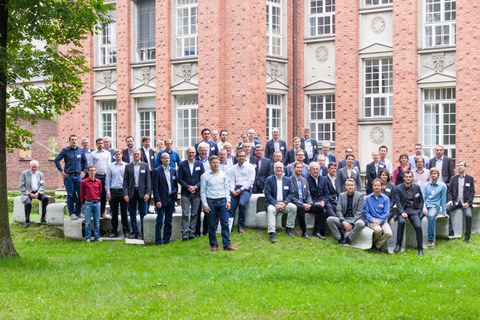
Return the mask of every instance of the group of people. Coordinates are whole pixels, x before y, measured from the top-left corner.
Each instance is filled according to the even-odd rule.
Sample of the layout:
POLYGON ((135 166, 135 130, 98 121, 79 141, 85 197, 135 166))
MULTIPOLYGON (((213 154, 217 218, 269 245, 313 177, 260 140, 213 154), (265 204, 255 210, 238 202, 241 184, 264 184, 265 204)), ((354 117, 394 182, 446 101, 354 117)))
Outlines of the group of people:
MULTIPOLYGON (((419 255, 423 254, 421 219, 426 216, 428 220, 428 247, 434 247, 435 217, 442 212, 448 217, 453 210, 461 209, 466 216, 465 243, 470 239, 472 214, 471 210, 475 191, 473 177, 466 174, 466 162, 458 161, 455 176, 453 159, 445 156, 443 146, 435 146, 436 157, 430 159, 423 154, 422 144, 416 144, 414 155, 400 154, 398 167, 394 167, 386 157, 388 152, 386 145, 371 153, 373 161, 366 166, 366 197, 362 191, 360 162, 355 159, 353 147, 346 148, 345 158, 339 161, 330 152, 330 143, 324 142, 320 145, 310 137, 310 128, 304 128, 302 137, 293 138, 293 148, 288 151, 286 142, 280 139, 279 128, 272 129, 272 138, 263 146, 253 129, 243 132, 239 143, 235 146, 229 142, 227 130, 216 132, 206 128, 201 131, 202 140, 186 150, 186 159, 181 161, 179 154, 173 150, 173 141, 167 138, 156 152, 150 146, 150 138, 142 137, 142 148, 135 149, 132 135, 125 139, 126 149, 111 149, 111 139, 107 137, 96 139, 96 150, 90 150, 84 138, 81 147, 77 146, 77 135, 70 135, 68 146, 61 151, 55 159, 55 165, 62 175, 67 193, 67 209, 72 220, 83 218, 94 221, 94 241, 100 241, 99 218, 110 216, 105 212, 106 200, 110 203, 112 230, 110 237, 118 237, 119 212, 125 237, 143 238, 143 219, 148 212, 152 197, 157 217, 155 227, 155 244, 169 244, 172 232, 172 219, 180 187, 180 197, 182 214, 181 239, 185 241, 208 233, 211 251, 219 250, 216 231, 220 222, 223 250, 235 250, 230 241, 229 219, 234 219, 238 208, 238 218, 235 225, 239 233, 244 233, 247 206, 252 193, 264 193, 269 239, 273 243, 277 242, 276 231, 277 215, 286 213, 286 235, 294 237, 293 229, 297 220, 301 230, 301 238, 315 237, 325 239, 329 229, 340 245, 350 245, 366 226, 373 230, 372 251, 379 252, 392 235, 389 223, 393 217, 398 223, 395 253, 401 250, 402 238, 406 220, 410 221, 415 229, 419 255), (314 226, 311 234, 307 234, 306 213, 314 214, 314 226), (137 211, 140 217, 140 228, 137 224, 137 211), (203 211, 205 217, 202 225, 200 217, 203 211), (129 226, 127 211, 130 216, 129 226)), ((26 228, 28 224, 32 199, 45 201, 43 176, 38 170, 38 162, 32 161, 29 170, 22 172, 20 188, 25 205, 26 228)), ((86 241, 91 242, 91 228, 86 224, 85 233, 86 241)), ((454 230, 450 222, 450 234, 454 230)))

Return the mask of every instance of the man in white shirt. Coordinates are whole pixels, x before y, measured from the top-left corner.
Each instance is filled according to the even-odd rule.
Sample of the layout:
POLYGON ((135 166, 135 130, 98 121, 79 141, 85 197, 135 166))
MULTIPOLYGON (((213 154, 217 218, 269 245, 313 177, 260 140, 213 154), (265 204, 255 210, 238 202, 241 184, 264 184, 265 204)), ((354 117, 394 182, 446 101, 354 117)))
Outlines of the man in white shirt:
POLYGON ((97 149, 91 152, 90 156, 88 160, 89 165, 93 165, 96 170, 95 174, 95 178, 99 179, 102 185, 100 213, 102 218, 110 218, 110 216, 105 213, 106 203, 106 196, 105 181, 109 165, 111 164, 111 153, 104 149, 104 143, 103 138, 97 138, 96 143, 97 149))
POLYGON ((28 228, 30 225, 30 220, 29 220, 31 209, 31 204, 34 199, 38 200, 42 202, 42 210, 41 223, 46 223, 46 208, 48 204, 48 197, 44 194, 45 190, 44 176, 42 172, 38 171, 39 162, 33 159, 30 163, 30 169, 22 172, 20 178, 20 183, 21 199, 24 204, 25 212, 25 228, 28 228))

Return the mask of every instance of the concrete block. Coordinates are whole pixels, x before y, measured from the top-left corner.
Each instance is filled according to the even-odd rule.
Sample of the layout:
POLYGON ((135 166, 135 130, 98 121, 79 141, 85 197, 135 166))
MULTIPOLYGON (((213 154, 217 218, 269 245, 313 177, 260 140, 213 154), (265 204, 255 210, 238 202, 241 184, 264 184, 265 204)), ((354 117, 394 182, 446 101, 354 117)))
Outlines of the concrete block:
MULTIPOLYGON (((368 227, 364 227, 358 236, 353 242, 352 240, 351 246, 357 248, 365 250, 371 248, 373 243, 373 231, 372 229, 368 227)), ((350 235, 346 232, 346 236, 350 235)))
MULTIPOLYGON (((406 222, 405 231, 405 246, 408 247, 413 248, 417 248, 416 234, 415 230, 409 220, 406 222)), ((423 249, 427 249, 428 226, 428 220, 426 216, 425 215, 421 221, 422 226, 423 244, 423 249)))
MULTIPOLYGON (((389 224, 391 228, 392 232, 392 237, 389 239, 388 244, 388 251, 393 254, 393 251, 396 245, 398 232, 398 221, 397 221, 393 218, 389 219, 389 224)), ((406 235, 406 226, 403 231, 403 236, 401 246, 401 252, 405 251, 406 235)), ((407 224, 408 222, 404 223, 407 224)))
POLYGON ((247 206, 246 213, 245 226, 247 227, 251 227, 255 228, 256 226, 256 217, 257 213, 264 210, 265 208, 264 204, 265 202, 265 197, 263 193, 256 193, 251 195, 251 197, 247 206))
MULTIPOLYGON (((255 221, 255 226, 253 227, 257 228, 268 229, 267 212, 265 211, 261 211, 256 214, 255 221)), ((279 213, 281 214, 277 214, 276 219, 276 228, 282 228, 282 219, 283 213, 279 213)))
POLYGON ((480 207, 476 206, 473 206, 472 211, 472 234, 480 233, 480 207))
POLYGON ((18 196, 14 198, 14 213, 13 218, 14 222, 21 223, 25 223, 25 211, 23 202, 21 200, 21 196, 18 196))
POLYGON ((67 218, 68 219, 64 219, 64 234, 65 238, 71 239, 74 240, 82 240, 83 238, 83 225, 84 219, 80 219, 74 220, 67 218))
MULTIPOLYGON (((157 216, 157 214, 149 214, 144 217, 144 235, 143 237, 145 244, 155 244, 155 227, 157 216)), ((181 224, 182 216, 181 211, 178 207, 176 211, 172 217, 172 235, 170 241, 181 239, 182 235, 181 234, 181 224)))
POLYGON ((46 215, 47 224, 50 225, 64 225, 65 216, 67 205, 66 203, 62 202, 60 203, 51 203, 47 206, 46 215))
MULTIPOLYGON (((38 201, 39 205, 38 206, 38 213, 41 217, 42 211, 43 206, 41 201, 38 201)), ((47 196, 49 201, 47 206, 56 202, 54 197, 50 196, 47 196)))

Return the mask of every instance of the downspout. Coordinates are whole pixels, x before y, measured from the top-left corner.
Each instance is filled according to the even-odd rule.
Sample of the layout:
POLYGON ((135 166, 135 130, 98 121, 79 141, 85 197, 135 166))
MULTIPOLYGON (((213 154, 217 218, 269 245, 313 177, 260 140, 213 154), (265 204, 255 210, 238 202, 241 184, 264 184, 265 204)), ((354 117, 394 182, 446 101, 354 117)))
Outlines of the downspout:
POLYGON ((292 87, 293 93, 292 97, 293 109, 293 136, 297 136, 297 0, 293 0, 293 8, 292 12, 293 16, 293 39, 292 43, 293 47, 293 57, 292 61, 293 65, 293 89, 292 87))

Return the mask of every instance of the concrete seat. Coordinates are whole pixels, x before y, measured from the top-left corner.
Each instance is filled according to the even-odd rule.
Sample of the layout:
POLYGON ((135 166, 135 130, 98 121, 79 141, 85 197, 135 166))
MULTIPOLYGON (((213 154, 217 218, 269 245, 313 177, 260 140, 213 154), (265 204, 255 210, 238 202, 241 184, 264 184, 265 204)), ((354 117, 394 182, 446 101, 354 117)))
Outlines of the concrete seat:
MULTIPOLYGON (((48 200, 48 204, 47 207, 48 209, 48 205, 55 203, 56 203, 56 201, 54 197, 50 196, 47 195, 48 200)), ((41 201, 38 201, 38 214, 41 216, 43 206, 41 201)))
MULTIPOLYGON (((143 237, 145 244, 155 244, 155 227, 157 216, 157 214, 147 214, 144 218, 144 233, 143 237)), ((181 229, 182 216, 180 207, 177 207, 175 212, 172 217, 172 233, 170 241, 178 240, 182 238, 181 229)))
MULTIPOLYGON (((50 225, 55 225, 59 226, 64 225, 65 215, 65 211, 67 207, 67 204, 63 202, 59 203, 51 203, 47 206, 46 215, 47 224, 50 225)), ((70 220, 72 219, 67 219, 70 220)))
POLYGON ((13 203, 14 203, 13 214, 14 212, 13 218, 14 222, 21 223, 25 223, 25 211, 23 202, 21 200, 21 196, 17 196, 16 198, 15 196, 13 203))
MULTIPOLYGON (((372 229, 368 227, 364 227, 356 239, 352 241, 351 246, 361 249, 365 250, 371 248, 373 243, 373 231, 372 229)), ((345 236, 349 236, 349 233, 346 233, 345 236)))
POLYGON ((463 233, 464 223, 463 213, 461 209, 457 209, 452 211, 450 215, 451 220, 454 233, 452 237, 449 236, 449 226, 448 219, 441 220, 437 221, 436 231, 437 233, 437 237, 445 238, 461 238, 463 233))
MULTIPOLYGON (((436 218, 436 223, 435 238, 441 238, 448 239, 449 237, 448 232, 449 234, 449 225, 448 220, 445 215, 441 214, 439 214, 436 218)), ((462 213, 458 214, 452 215, 455 216, 457 221, 459 220, 459 223, 456 224, 460 224, 461 231, 463 227, 462 213)))
POLYGON ((248 227, 253 227, 253 228, 257 227, 256 224, 256 217, 258 212, 265 210, 265 197, 263 193, 256 193, 251 195, 249 202, 247 206, 246 211, 245 226, 248 227))
POLYGON ((83 225, 84 219, 80 219, 74 220, 67 218, 68 219, 64 219, 64 234, 65 238, 71 239, 74 240, 82 240, 83 238, 83 225))
POLYGON ((472 209, 472 231, 471 229, 472 234, 480 233, 480 207, 476 206, 473 206, 472 209))
MULTIPOLYGON (((255 217, 255 228, 268 229, 267 212, 265 211, 261 211, 257 213, 255 217)), ((277 214, 276 219, 276 228, 282 228, 282 219, 283 213, 279 214, 277 214)))
MULTIPOLYGON (((396 245, 398 232, 398 222, 396 219, 392 218, 389 220, 389 224, 391 228, 392 232, 392 236, 387 243, 388 243, 388 251, 393 254, 393 251, 396 245)), ((401 246, 401 252, 405 251, 406 237, 406 226, 403 231, 403 236, 401 246)), ((404 223, 407 224, 407 223, 408 222, 404 223)))
MULTIPOLYGON (((415 230, 409 220, 406 222, 405 231, 405 246, 411 248, 417 248, 416 234, 415 230)), ((427 247, 428 225, 428 220, 425 216, 421 221, 422 228, 423 242, 423 248, 426 249, 427 247)))

